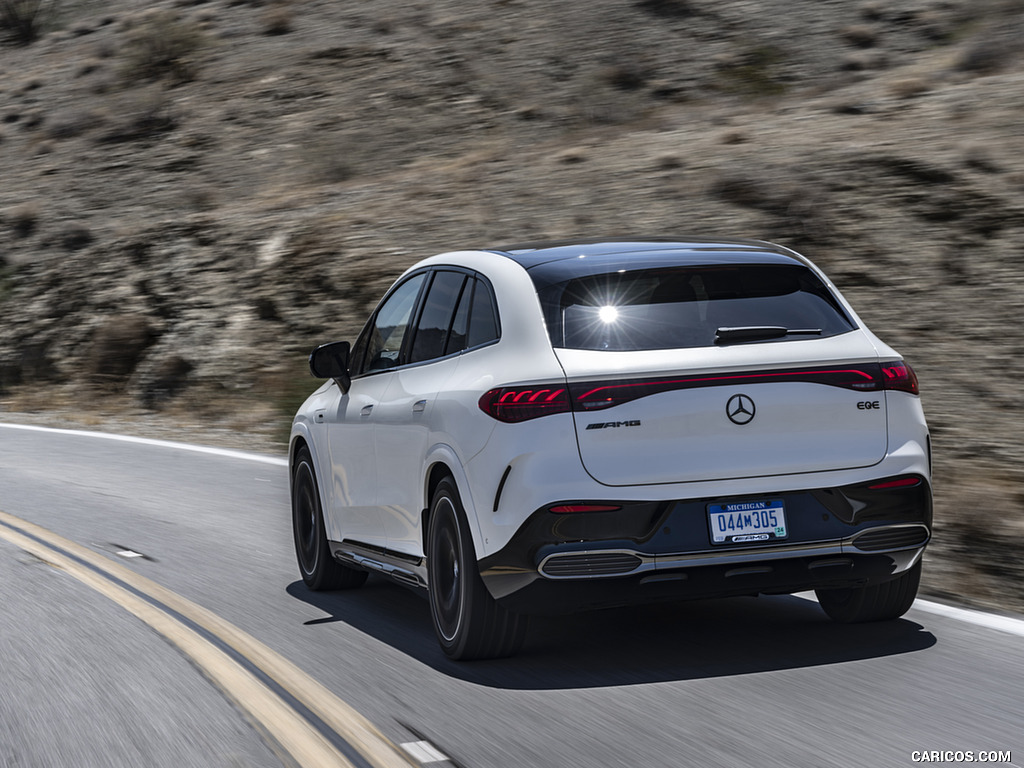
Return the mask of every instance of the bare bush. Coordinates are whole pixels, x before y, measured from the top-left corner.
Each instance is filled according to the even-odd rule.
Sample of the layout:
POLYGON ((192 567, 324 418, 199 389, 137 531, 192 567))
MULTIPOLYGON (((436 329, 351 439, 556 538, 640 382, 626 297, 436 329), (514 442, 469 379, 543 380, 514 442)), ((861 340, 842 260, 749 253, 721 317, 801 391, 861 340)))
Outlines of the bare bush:
POLYGON ((694 15, 695 11, 690 2, 686 0, 640 0, 635 5, 640 9, 650 14, 666 18, 685 18, 694 15))
POLYGON ((261 16, 260 21, 264 35, 282 35, 291 32, 293 28, 293 14, 291 9, 287 5, 281 4, 276 4, 267 9, 261 16))
POLYGON ((865 48, 873 46, 877 41, 877 31, 871 26, 860 24, 853 24, 845 27, 839 31, 840 36, 850 44, 859 47, 865 48))
POLYGON ((40 208, 36 203, 26 202, 14 207, 7 212, 7 218, 11 227, 17 236, 22 237, 26 237, 32 234, 36 229, 40 213, 40 208))
POLYGON ((100 142, 114 142, 131 141, 145 138, 170 131, 177 127, 179 118, 166 94, 160 86, 152 86, 148 89, 127 94, 112 106, 116 114, 110 128, 97 137, 100 142))
POLYGON ((357 169, 353 161, 357 155, 354 149, 360 145, 359 137, 332 137, 315 140, 303 146, 301 153, 302 160, 309 169, 313 180, 320 183, 331 184, 346 181, 357 175, 357 169))
POLYGON ((146 317, 136 314, 125 314, 110 317, 97 327, 87 351, 85 363, 85 372, 92 381, 99 384, 118 385, 124 382, 135 368, 145 351, 156 339, 156 333, 146 317))
POLYGON ((0 0, 0 30, 6 30, 17 43, 27 45, 37 40, 55 18, 60 8, 61 0, 0 0))
POLYGON ((102 124, 105 120, 105 114, 95 109, 85 110, 75 109, 73 110, 66 110, 53 117, 46 126, 46 134, 52 139, 66 139, 78 136, 102 124))
POLYGON ((68 251, 76 251, 87 247, 94 242, 95 236, 85 223, 79 222, 68 222, 62 225, 58 233, 58 240, 61 246, 68 251))
POLYGON ((1002 28, 992 26, 980 32, 961 55, 956 67, 962 71, 980 75, 989 74, 1005 69, 1020 52, 1022 47, 1016 30, 1010 27, 1002 28))
POLYGON ((147 14, 143 22, 129 30, 122 51, 124 77, 130 80, 156 80, 166 78, 176 82, 186 82, 194 79, 199 69, 198 54, 208 42, 208 38, 199 25, 194 22, 180 20, 175 13, 166 10, 147 14))
POLYGON ((908 99, 918 96, 931 90, 931 86, 926 80, 916 77, 909 77, 895 80, 889 84, 889 91, 893 96, 903 99, 908 99))
POLYGON ((781 95, 788 89, 781 75, 781 68, 787 57, 786 52, 774 44, 766 44, 747 49, 735 56, 721 62, 718 67, 719 87, 724 91, 754 97, 768 97, 781 95))

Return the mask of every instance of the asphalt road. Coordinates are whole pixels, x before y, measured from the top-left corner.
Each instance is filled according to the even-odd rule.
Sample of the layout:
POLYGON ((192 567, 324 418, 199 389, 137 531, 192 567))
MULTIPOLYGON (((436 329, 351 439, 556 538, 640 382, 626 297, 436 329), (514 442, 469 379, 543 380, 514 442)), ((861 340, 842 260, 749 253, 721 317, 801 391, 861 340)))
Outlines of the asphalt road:
POLYGON ((459 664, 447 661, 433 641, 425 599, 373 576, 362 590, 313 595, 299 581, 291 543, 286 470, 282 460, 0 426, 0 766, 264 766, 328 763, 288 749, 288 734, 303 730, 260 708, 240 678, 250 675, 301 719, 355 765, 379 765, 342 732, 323 723, 350 706, 376 727, 398 755, 442 768, 657 766, 915 766, 915 752, 1010 752, 1012 765, 1024 765, 1024 623, 1011 619, 996 629, 917 607, 897 623, 848 627, 830 623, 814 602, 797 597, 745 598, 613 611, 534 622, 523 653, 511 660, 459 664), (252 639, 262 651, 233 651, 183 607, 167 611, 168 595, 181 596, 252 639), (325 688, 321 716, 305 696, 315 679, 325 688), (103 562, 112 562, 150 581, 103 572, 103 562), (267 658, 296 666, 275 681, 267 658), (232 678, 231 664, 246 668, 232 678))

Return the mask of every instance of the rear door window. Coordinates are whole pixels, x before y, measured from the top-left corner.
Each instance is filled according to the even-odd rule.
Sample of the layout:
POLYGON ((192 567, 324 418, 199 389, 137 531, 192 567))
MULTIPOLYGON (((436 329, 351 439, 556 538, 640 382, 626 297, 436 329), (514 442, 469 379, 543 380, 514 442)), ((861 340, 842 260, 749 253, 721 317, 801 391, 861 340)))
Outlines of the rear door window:
POLYGON ((476 279, 471 303, 467 344, 470 348, 499 339, 500 334, 499 322, 495 302, 489 286, 483 279, 476 279))
MULTIPOLYGON (((465 273, 443 270, 435 273, 429 288, 417 326, 409 357, 409 363, 422 362, 443 356, 446 352, 446 347, 459 300, 468 279, 465 273)), ((452 349, 449 353, 458 350, 452 349)))

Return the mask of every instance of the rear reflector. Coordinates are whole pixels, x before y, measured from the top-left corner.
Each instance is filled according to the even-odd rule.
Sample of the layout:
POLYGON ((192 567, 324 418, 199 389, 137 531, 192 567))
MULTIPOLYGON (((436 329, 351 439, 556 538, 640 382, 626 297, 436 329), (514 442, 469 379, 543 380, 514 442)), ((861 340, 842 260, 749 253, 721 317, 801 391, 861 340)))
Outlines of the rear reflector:
POLYGON ((915 487, 921 484, 921 479, 917 477, 905 477, 871 485, 869 487, 870 490, 878 490, 900 488, 915 487))
POLYGON ((554 513, 561 514, 584 512, 592 512, 615 511, 620 510, 622 506, 614 505, 590 504, 565 504, 550 507, 549 511, 554 513))

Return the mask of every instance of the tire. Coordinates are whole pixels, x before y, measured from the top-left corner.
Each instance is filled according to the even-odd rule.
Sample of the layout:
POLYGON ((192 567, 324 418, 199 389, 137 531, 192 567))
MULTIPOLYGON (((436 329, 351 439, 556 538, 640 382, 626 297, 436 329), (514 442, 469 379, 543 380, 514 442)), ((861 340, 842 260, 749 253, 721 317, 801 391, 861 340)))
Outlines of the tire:
POLYGON ((921 576, 921 560, 895 579, 876 585, 856 588, 840 589, 820 589, 815 591, 820 605, 827 615, 835 621, 843 623, 858 623, 895 620, 907 612, 915 600, 921 576))
POLYGON ((439 483, 432 499, 428 530, 427 562, 429 599, 434 630, 441 648, 448 657, 457 660, 499 658, 514 655, 520 648, 525 637, 527 617, 509 612, 497 603, 487 590, 479 574, 475 553, 464 510, 454 483, 449 477, 439 483))
POLYGON ((293 530, 296 554, 301 576, 308 588, 314 591, 320 591, 357 588, 365 582, 368 574, 364 571, 348 567, 336 562, 330 553, 321 506, 315 471, 309 450, 303 446, 298 452, 293 469, 291 497, 293 530))

